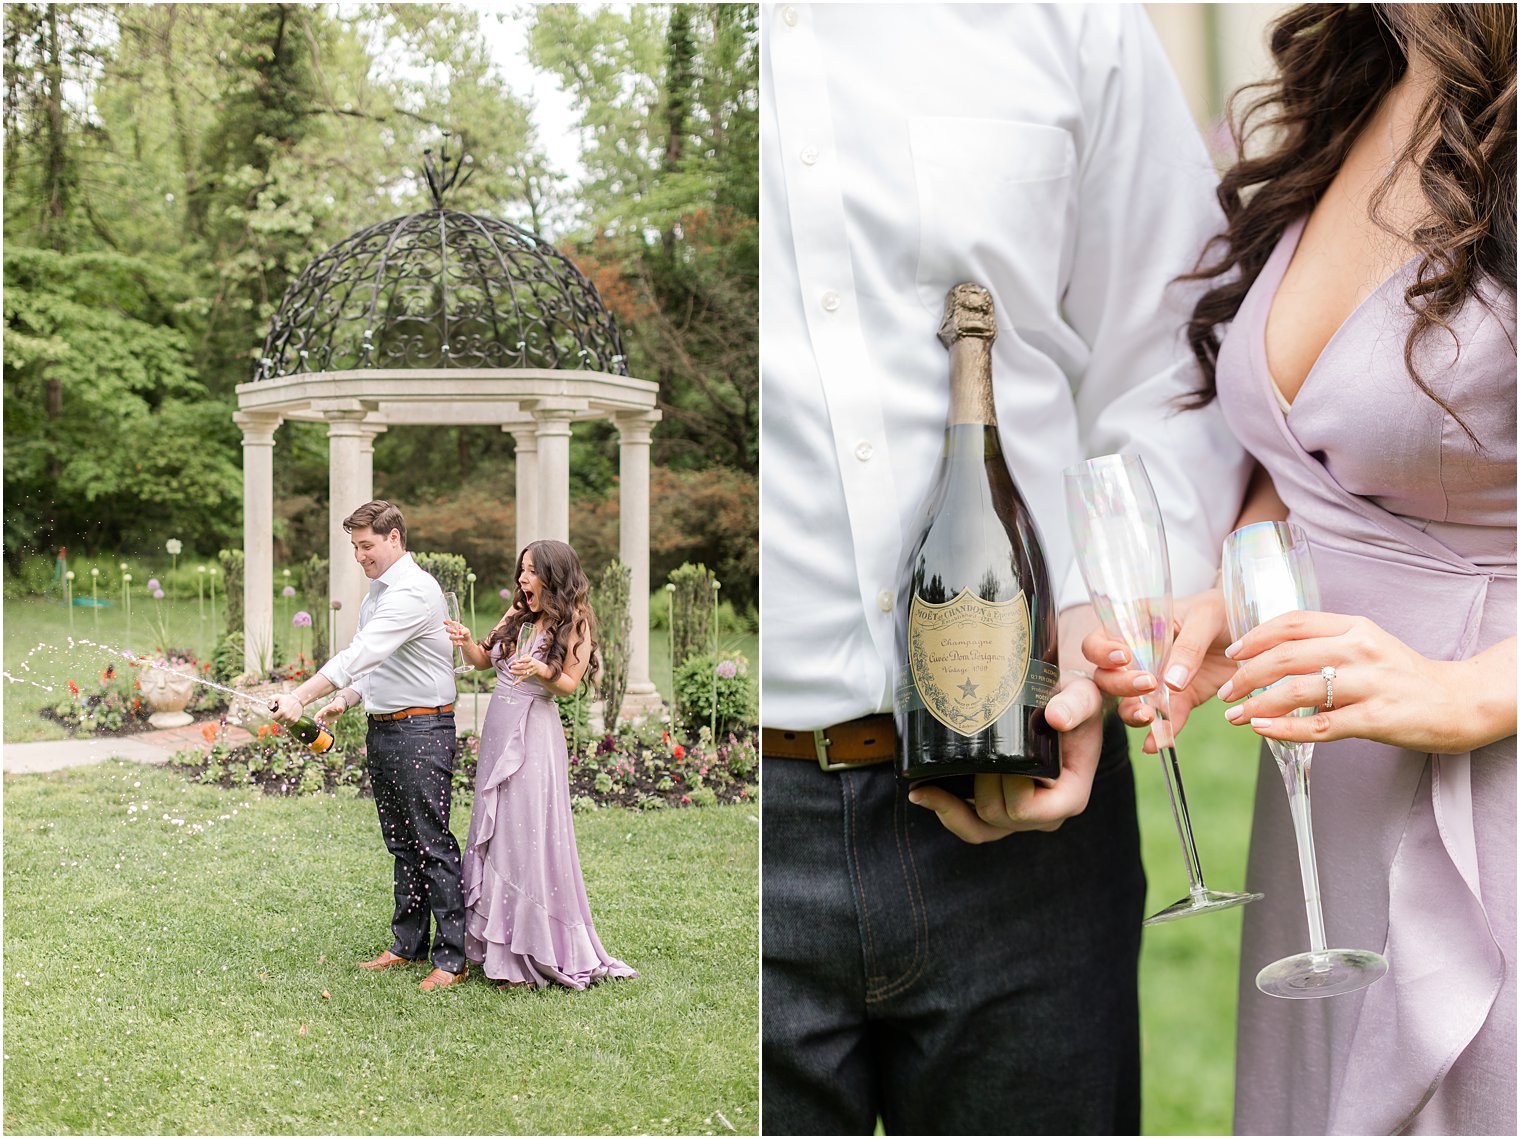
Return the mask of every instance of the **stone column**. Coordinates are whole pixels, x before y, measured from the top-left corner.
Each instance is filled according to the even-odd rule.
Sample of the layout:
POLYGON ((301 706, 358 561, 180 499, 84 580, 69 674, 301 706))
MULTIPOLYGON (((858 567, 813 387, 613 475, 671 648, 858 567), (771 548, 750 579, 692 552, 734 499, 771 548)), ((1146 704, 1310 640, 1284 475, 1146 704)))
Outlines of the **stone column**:
POLYGON ((362 410, 328 410, 324 412, 329 434, 329 532, 330 596, 343 602, 334 624, 334 644, 329 648, 335 652, 347 646, 357 629, 359 607, 369 585, 354 557, 351 541, 341 522, 352 511, 372 499, 372 452, 374 433, 365 423, 366 412, 362 410))
POLYGON ((243 432, 244 496, 244 603, 245 671, 257 671, 273 658, 273 484, 273 461, 274 433, 282 421, 278 415, 241 412, 234 413, 234 421, 243 432))
POLYGON ((504 426, 503 430, 511 433, 515 441, 515 505, 516 527, 514 555, 539 536, 538 488, 540 482, 538 468, 538 443, 535 425, 504 426))
POLYGON ((649 656, 649 610, 650 578, 649 569, 650 445, 652 427, 661 418, 658 411, 614 415, 619 434, 620 485, 619 510, 619 559, 630 567, 630 600, 631 634, 628 688, 620 715, 627 718, 659 709, 660 697, 650 677, 649 656))
POLYGON ((538 494, 537 538, 569 541, 569 448, 573 410, 552 407, 539 407, 533 412, 537 427, 538 456, 537 460, 538 494))

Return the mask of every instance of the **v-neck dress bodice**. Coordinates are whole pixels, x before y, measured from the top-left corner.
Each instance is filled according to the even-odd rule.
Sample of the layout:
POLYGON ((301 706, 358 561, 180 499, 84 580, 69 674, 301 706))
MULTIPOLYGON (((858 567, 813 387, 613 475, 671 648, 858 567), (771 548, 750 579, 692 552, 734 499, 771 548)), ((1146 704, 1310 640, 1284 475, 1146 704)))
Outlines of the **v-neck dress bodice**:
MULTIPOLYGON (((1262 965, 1308 947, 1301 886, 1286 796, 1274 763, 1263 747, 1247 884, 1268 897, 1245 910, 1238 1023, 1236 1129, 1237 1134, 1515 1133, 1515 738, 1464 755, 1434 757, 1359 739, 1316 745, 1313 774, 1315 834, 1328 940, 1332 946, 1377 950, 1389 958, 1389 976, 1359 993, 1326 1000, 1280 1000, 1259 994, 1253 980, 1262 965)), ((1218 396, 1232 431, 1271 475, 1291 517, 1309 536, 1324 610, 1367 616, 1432 659, 1465 659, 1516 633, 1516 373, 1514 303, 1496 286, 1419 342, 1414 360, 1424 379, 1472 430, 1479 444, 1410 378, 1403 351, 1412 318, 1404 299, 1416 262, 1404 264, 1364 299, 1325 345, 1286 414, 1277 401, 1265 351, 1266 318, 1304 226, 1290 225, 1245 298, 1219 351, 1218 396)), ((1431 715, 1460 715, 1462 710, 1431 708, 1431 715)))

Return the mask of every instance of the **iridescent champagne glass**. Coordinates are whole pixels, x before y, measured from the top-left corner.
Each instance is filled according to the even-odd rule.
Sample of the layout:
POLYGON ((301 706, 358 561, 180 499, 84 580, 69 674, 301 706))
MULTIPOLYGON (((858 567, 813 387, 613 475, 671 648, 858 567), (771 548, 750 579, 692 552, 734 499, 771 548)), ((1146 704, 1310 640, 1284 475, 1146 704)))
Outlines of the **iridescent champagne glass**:
POLYGON ((1169 690, 1158 680, 1172 641, 1172 595, 1166 539, 1159 506, 1140 456, 1107 454, 1073 466, 1064 471, 1068 513, 1078 562, 1091 599, 1107 635, 1128 645, 1136 666, 1158 677, 1157 689, 1139 697, 1157 713, 1153 728, 1174 821, 1185 858, 1189 887, 1188 895, 1144 920, 1147 925, 1238 906, 1261 898, 1262 894, 1215 891, 1206 886, 1190 821, 1171 724, 1169 690))
MULTIPOLYGON (((1313 744, 1267 740, 1286 787, 1299 858, 1311 949, 1266 965, 1255 978, 1258 989, 1269 995, 1287 998, 1316 998, 1340 995, 1368 986, 1386 974, 1388 963, 1380 954, 1367 950, 1327 948, 1311 821, 1310 772, 1313 744)), ((1298 526, 1283 522, 1262 522, 1234 531, 1224 542, 1222 579, 1231 635, 1238 639, 1258 625, 1284 613, 1319 608, 1318 589, 1306 536, 1298 526)), ((1314 708, 1300 708, 1294 715, 1311 715, 1314 708)))

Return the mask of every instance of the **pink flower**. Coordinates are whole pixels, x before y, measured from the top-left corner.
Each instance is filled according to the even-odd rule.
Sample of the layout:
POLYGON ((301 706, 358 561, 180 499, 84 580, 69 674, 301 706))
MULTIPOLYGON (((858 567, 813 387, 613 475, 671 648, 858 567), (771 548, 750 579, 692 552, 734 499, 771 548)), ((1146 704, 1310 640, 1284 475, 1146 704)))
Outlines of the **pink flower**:
POLYGON ((717 676, 724 679, 733 679, 737 674, 737 663, 732 660, 724 660, 717 665, 716 670, 717 676))
POLYGON ((499 591, 499 596, 504 600, 510 600, 512 596, 512 591, 508 589, 504 588, 499 591))
POLYGON ((162 600, 165 596, 165 592, 160 588, 153 589, 153 597, 157 600, 162 600))
POLYGON ((147 590, 151 593, 155 593, 155 596, 162 597, 162 592, 155 592, 160 590, 160 582, 155 578, 150 578, 146 585, 147 590))
POLYGON ((296 593, 294 587, 287 585, 282 589, 282 596, 286 598, 294 597, 296 593))
POLYGON ((298 628, 308 628, 312 626, 312 616, 307 612, 303 610, 296 612, 292 618, 292 626, 298 628))

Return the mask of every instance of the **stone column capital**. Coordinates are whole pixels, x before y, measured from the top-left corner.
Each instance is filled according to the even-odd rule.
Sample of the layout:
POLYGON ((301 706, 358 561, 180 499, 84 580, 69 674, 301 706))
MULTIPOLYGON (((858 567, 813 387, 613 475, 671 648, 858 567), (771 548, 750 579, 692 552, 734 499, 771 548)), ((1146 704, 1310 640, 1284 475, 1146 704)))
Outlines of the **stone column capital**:
POLYGON ((619 433, 620 443, 630 445, 648 445, 651 441, 651 434, 654 427, 662 418, 662 414, 656 409, 636 412, 620 413, 611 416, 619 433))
POLYGON ((517 450, 521 453, 537 451, 537 423, 517 423, 503 424, 501 430, 513 436, 517 450))
POLYGON ((574 409, 549 407, 551 408, 534 408, 533 414, 536 426, 537 438, 554 437, 570 437, 572 433, 572 422, 576 413, 574 409))
POLYGON ((238 411, 233 414, 234 422, 243 433, 243 446, 274 446, 274 434, 283 421, 281 416, 277 414, 238 411))

